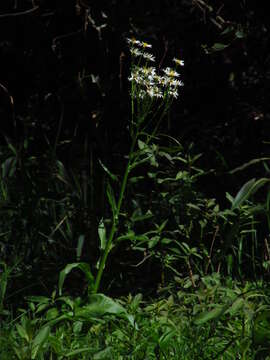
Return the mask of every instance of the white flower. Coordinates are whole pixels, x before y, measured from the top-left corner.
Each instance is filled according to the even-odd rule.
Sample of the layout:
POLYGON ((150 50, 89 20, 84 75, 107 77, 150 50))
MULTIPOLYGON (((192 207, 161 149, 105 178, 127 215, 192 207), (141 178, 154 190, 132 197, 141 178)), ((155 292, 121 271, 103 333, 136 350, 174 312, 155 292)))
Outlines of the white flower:
POLYGON ((144 82, 144 78, 137 72, 132 72, 130 77, 127 79, 130 81, 134 81, 139 84, 143 84, 144 82))
POLYGON ((135 48, 131 48, 130 51, 133 56, 138 57, 143 55, 143 54, 139 49, 135 48))
POLYGON ((134 38, 128 38, 126 39, 128 43, 128 44, 135 45, 139 45, 139 47, 141 43, 139 42, 141 41, 139 41, 134 38))
POLYGON ((145 90, 141 89, 138 93, 138 97, 141 99, 145 98, 146 94, 147 94, 145 90))
POLYGON ((155 86, 152 86, 150 87, 146 90, 148 95, 152 98, 154 97, 158 98, 162 98, 163 97, 163 93, 160 91, 159 87, 155 86))
POLYGON ((179 60, 181 59, 174 58, 173 60, 177 65, 184 66, 184 60, 179 60))
POLYGON ((178 93, 177 90, 169 90, 168 94, 174 98, 177 98, 178 97, 178 93))
POLYGON ((170 77, 179 77, 180 75, 180 74, 176 72, 176 71, 169 67, 167 67, 167 68, 163 70, 166 75, 170 77))
POLYGON ((148 76, 152 75, 150 76, 154 76, 156 73, 156 69, 153 67, 142 67, 144 68, 140 68, 140 70, 144 75, 148 76))
POLYGON ((152 48, 152 45, 145 42, 141 42, 140 45, 141 47, 146 48, 152 48))
POLYGON ((155 58, 152 54, 145 52, 142 53, 143 58, 145 58, 147 60, 154 62, 155 60, 155 58))
POLYGON ((171 80, 172 79, 166 76, 162 76, 164 77, 159 76, 157 80, 159 84, 163 86, 167 86, 171 80))
POLYGON ((170 78, 169 83, 170 86, 175 87, 179 87, 184 86, 184 83, 180 80, 170 78))

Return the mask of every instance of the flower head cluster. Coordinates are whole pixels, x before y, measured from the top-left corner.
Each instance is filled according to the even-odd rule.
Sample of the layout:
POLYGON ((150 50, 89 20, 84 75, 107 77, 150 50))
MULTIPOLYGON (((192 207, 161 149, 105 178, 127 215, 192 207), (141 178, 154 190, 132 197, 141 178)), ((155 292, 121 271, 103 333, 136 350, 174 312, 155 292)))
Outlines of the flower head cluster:
POLYGON ((137 57, 141 57, 149 61, 154 62, 155 60, 154 56, 150 53, 145 50, 152 47, 152 45, 145 42, 141 42, 133 38, 128 38, 127 41, 130 47, 130 51, 132 56, 137 57))
MULTIPOLYGON (((141 42, 133 38, 131 39, 128 38, 127 41, 129 45, 132 57, 139 58, 138 63, 141 65, 133 65, 131 75, 128 79, 136 85, 136 91, 134 95, 142 100, 146 97, 155 98, 162 98, 169 97, 178 98, 178 88, 184 85, 180 79, 179 81, 180 74, 173 69, 169 67, 163 70, 164 75, 158 75, 156 72, 156 68, 152 66, 148 66, 148 61, 155 61, 154 56, 145 50, 153 47, 152 45, 145 42, 141 42), (141 64, 141 60, 145 60, 145 64, 141 64)), ((184 61, 177 59, 172 59, 176 64, 176 65, 184 66, 184 61)))

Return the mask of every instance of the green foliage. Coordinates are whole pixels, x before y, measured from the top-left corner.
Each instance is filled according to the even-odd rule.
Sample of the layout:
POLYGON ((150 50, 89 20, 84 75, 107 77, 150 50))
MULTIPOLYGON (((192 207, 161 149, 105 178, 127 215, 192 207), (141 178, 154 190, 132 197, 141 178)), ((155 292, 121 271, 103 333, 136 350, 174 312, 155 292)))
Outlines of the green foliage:
POLYGON ((242 285, 229 279, 222 279, 218 273, 200 278, 197 289, 187 290, 185 279, 180 279, 171 290, 171 294, 163 295, 159 299, 144 301, 141 294, 121 298, 116 301, 101 294, 92 295, 86 300, 67 297, 56 297, 54 292, 50 298, 40 297, 28 297, 28 311, 23 311, 21 315, 8 323, 2 323, 0 337, 0 351, 1 359, 45 359, 49 358, 104 359, 114 358, 119 359, 157 359, 207 359, 211 358, 234 359, 238 357, 250 359, 255 359, 259 356, 264 356, 269 348, 269 291, 260 284, 246 283, 242 285))

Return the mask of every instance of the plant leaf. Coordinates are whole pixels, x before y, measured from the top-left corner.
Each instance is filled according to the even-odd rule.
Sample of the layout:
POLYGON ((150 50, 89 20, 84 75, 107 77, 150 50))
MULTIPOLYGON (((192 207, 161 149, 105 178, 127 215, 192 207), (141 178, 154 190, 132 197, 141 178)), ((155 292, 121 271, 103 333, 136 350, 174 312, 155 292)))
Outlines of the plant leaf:
POLYGON ((112 299, 102 294, 94 294, 90 295, 88 304, 75 310, 75 316, 80 318, 89 319, 94 318, 101 317, 107 314, 114 315, 124 315, 132 324, 134 327, 134 318, 130 315, 127 314, 127 312, 123 306, 116 302, 112 299))
POLYGON ((107 240, 106 235, 106 229, 102 218, 99 223, 98 229, 98 233, 100 241, 100 249, 103 250, 105 249, 107 240))
POLYGON ((103 360, 112 359, 113 354, 112 351, 112 347, 108 346, 110 347, 107 347, 106 349, 99 351, 98 352, 94 354, 93 359, 94 360, 103 360))
POLYGON ((109 170, 103 163, 100 159, 98 159, 99 163, 103 169, 109 176, 113 181, 117 182, 118 180, 117 176, 110 172, 109 170))
POLYGON ((266 157, 261 158, 253 159, 246 163, 234 169, 229 171, 229 174, 233 174, 235 173, 243 170, 250 166, 260 162, 270 160, 270 158, 266 157))
POLYGON ((225 310, 223 306, 216 306, 215 308, 209 311, 205 311, 197 315, 194 321, 194 324, 197 325, 201 325, 211 320, 214 320, 218 318, 224 313, 226 309, 225 310))
POLYGON ((112 188, 109 182, 108 181, 107 186, 106 193, 108 198, 114 218, 117 213, 117 207, 115 198, 113 189, 112 188))
POLYGON ((257 182, 255 178, 253 178, 243 185, 242 187, 237 194, 232 203, 232 210, 236 208, 237 208, 253 194, 261 187, 270 181, 269 179, 265 178, 258 179, 257 182))
POLYGON ((77 261, 79 261, 81 257, 83 247, 85 239, 85 235, 80 235, 78 239, 77 245, 76 252, 77 261))
POLYGON ((218 51, 222 51, 223 50, 229 46, 228 44, 216 43, 211 47, 211 50, 214 52, 218 51))
POLYGON ((91 288, 94 283, 94 278, 91 272, 89 264, 81 262, 77 263, 73 263, 66 265, 66 267, 60 272, 58 286, 59 290, 59 294, 61 297, 62 293, 62 290, 65 279, 68 274, 75 268, 77 268, 84 272, 85 275, 89 283, 89 285, 87 286, 91 288))
POLYGON ((36 336, 33 341, 31 355, 31 359, 36 359, 38 353, 42 346, 48 338, 48 337, 50 333, 50 328, 48 325, 41 328, 41 329, 36 336))
POLYGON ((21 325, 17 323, 18 324, 15 324, 17 331, 20 337, 24 339, 28 342, 29 342, 29 337, 24 327, 21 325))

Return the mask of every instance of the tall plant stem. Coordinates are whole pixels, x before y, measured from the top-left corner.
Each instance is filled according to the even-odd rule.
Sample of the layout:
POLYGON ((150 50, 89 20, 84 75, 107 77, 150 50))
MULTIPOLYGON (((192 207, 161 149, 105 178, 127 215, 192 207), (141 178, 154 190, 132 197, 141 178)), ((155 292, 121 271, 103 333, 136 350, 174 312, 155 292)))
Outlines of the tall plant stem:
POLYGON ((99 289, 101 280, 106 262, 108 256, 111 249, 111 246, 118 228, 118 220, 125 192, 127 186, 128 178, 131 166, 131 157, 134 151, 138 135, 138 131, 134 137, 133 137, 131 146, 128 159, 128 162, 126 166, 122 182, 119 196, 117 204, 117 208, 115 213, 113 216, 113 221, 111 229, 106 244, 99 266, 93 289, 93 293, 97 293, 99 289))

